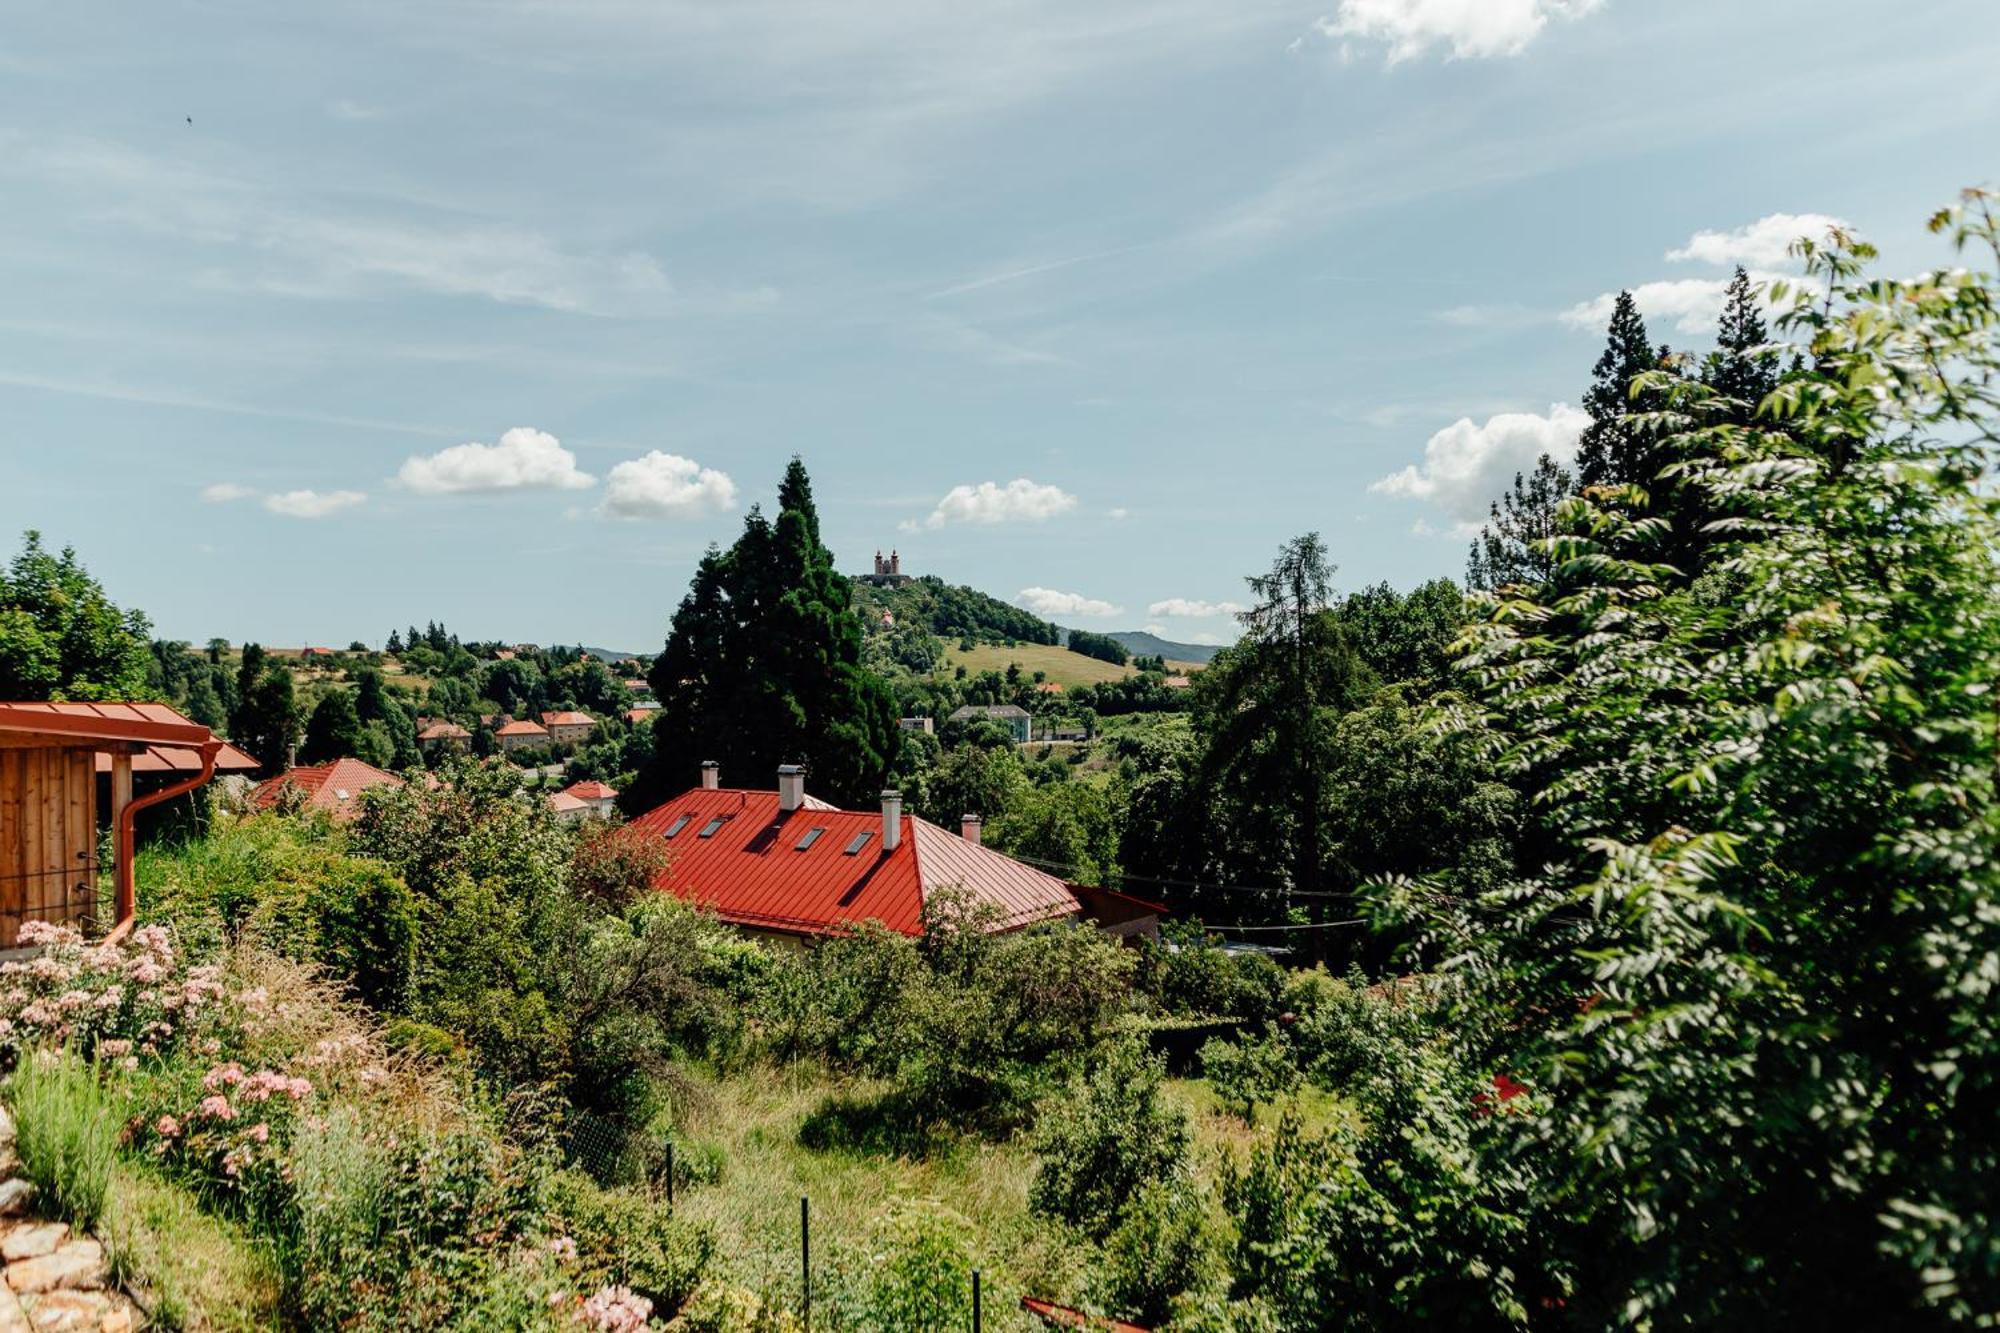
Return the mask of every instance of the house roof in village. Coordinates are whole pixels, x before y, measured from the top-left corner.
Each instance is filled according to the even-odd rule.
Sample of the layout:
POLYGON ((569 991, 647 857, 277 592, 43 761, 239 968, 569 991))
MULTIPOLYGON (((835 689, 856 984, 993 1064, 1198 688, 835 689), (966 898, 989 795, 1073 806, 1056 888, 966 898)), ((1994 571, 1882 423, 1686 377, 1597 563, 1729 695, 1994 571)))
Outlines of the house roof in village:
POLYGON ((471 734, 467 729, 452 722, 441 720, 432 722, 423 728, 418 734, 418 740, 451 739, 468 739, 471 734))
POLYGON ((581 780, 564 789, 562 793, 583 801, 616 799, 618 793, 616 789, 601 781, 593 780, 581 780))
POLYGON ((547 799, 552 809, 559 813, 569 813, 591 809, 589 802, 565 790, 550 794, 547 799))
POLYGON ((530 720, 510 721, 497 729, 495 736, 536 735, 544 736, 548 735, 546 728, 530 720))
POLYGON ((356 759, 343 758, 325 764, 294 768, 260 785, 253 794, 253 804, 260 809, 269 809, 278 805, 288 787, 301 792, 305 809, 330 812, 339 817, 351 817, 360 811, 360 792, 381 786, 401 788, 404 779, 356 759))
POLYGON ((542 713, 542 722, 545 727, 562 726, 595 726, 595 720, 587 714, 576 711, 555 711, 542 713))
POLYGON ((950 713, 950 720, 956 721, 974 717, 1017 719, 1031 717, 1028 711, 1015 704, 999 704, 995 705, 964 705, 950 713))
POLYGON ((1002 929, 1075 915, 1079 901, 1063 881, 906 813, 901 842, 893 852, 882 851, 882 813, 840 810, 809 797, 798 811, 781 812, 776 791, 694 788, 634 821, 629 827, 640 836, 664 839, 673 859, 655 883, 737 924, 791 933, 824 934, 872 920, 903 934, 919 934, 924 902, 937 891, 955 885, 997 910, 1002 929))

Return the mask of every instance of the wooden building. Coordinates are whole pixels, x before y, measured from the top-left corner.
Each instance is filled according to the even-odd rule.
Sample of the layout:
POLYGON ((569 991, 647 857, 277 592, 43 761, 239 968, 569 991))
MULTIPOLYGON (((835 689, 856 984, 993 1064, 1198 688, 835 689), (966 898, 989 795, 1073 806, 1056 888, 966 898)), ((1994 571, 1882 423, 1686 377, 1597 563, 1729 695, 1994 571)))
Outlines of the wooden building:
POLYGON ((206 783, 226 754, 230 768, 256 762, 171 708, 159 704, 0 702, 0 948, 13 946, 21 923, 32 918, 87 928, 98 904, 99 810, 106 815, 114 849, 114 919, 119 926, 131 919, 135 906, 131 866, 137 812, 206 783), (143 793, 135 791, 136 773, 164 775, 143 793), (108 774, 104 793, 98 788, 100 766, 108 774))

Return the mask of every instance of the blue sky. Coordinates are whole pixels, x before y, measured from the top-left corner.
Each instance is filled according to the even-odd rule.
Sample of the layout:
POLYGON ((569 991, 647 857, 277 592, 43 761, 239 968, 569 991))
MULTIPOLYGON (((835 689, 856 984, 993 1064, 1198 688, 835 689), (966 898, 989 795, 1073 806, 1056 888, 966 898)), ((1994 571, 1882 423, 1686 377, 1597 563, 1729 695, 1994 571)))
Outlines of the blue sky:
POLYGON ((75 544, 115 595, 174 636, 343 643, 437 617, 465 635, 655 648, 695 561, 802 453, 843 568, 864 570, 875 548, 1085 627, 1225 637, 1246 575, 1295 532, 1321 530, 1348 586, 1460 572, 1466 522, 1517 463, 1573 440, 1606 292, 1641 284, 1656 336, 1692 347, 1731 262, 1777 273, 1791 220, 1844 219, 1880 243, 1891 272, 1939 259, 1920 223, 1962 185, 1995 178, 2000 26, 1991 0, 1882 5, 1818 0, 1076 0, 404 3, 148 3, 106 8, 16 0, 0 37, 0 523, 75 544))

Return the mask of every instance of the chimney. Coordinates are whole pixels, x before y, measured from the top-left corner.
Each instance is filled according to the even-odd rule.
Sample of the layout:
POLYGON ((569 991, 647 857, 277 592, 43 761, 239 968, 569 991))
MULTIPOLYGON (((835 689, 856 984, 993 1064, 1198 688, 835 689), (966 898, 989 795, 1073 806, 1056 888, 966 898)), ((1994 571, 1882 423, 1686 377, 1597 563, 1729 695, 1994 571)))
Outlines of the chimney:
POLYGON ((789 813, 802 807, 804 795, 804 768, 795 764, 784 764, 778 770, 779 811, 789 813))
POLYGON ((719 763, 713 760, 703 761, 700 766, 701 772, 701 785, 703 789, 710 790, 719 789, 719 763))
POLYGON ((967 813, 961 816, 961 836, 965 841, 977 845, 982 842, 982 818, 976 813, 967 813))
POLYGON ((883 824, 882 833, 882 848, 884 852, 893 852, 900 845, 902 830, 902 799, 900 791, 893 789, 886 789, 881 792, 881 800, 883 824))

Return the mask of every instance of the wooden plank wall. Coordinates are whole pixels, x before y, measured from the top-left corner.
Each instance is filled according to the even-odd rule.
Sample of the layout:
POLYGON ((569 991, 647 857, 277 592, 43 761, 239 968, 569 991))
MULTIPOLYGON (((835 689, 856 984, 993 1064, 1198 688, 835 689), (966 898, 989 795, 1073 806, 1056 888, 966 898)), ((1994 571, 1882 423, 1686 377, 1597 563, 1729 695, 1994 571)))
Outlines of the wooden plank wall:
POLYGON ((93 750, 80 748, 6 748, 0 748, 0 949, 13 945, 20 922, 32 918, 81 924, 93 902, 96 831, 93 750))

